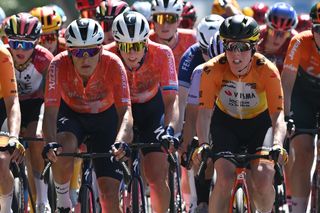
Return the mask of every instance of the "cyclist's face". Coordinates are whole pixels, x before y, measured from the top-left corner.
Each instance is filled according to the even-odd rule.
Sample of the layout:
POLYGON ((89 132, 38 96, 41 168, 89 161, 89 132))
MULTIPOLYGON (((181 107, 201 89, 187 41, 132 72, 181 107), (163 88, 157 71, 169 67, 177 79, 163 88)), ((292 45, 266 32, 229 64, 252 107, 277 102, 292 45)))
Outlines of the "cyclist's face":
POLYGON ((281 31, 269 28, 268 29, 268 35, 267 39, 271 42, 268 42, 268 46, 271 48, 270 46, 272 46, 272 48, 277 50, 278 49, 284 44, 290 35, 290 31, 281 31))
POLYGON ((110 31, 104 32, 104 44, 108 44, 114 41, 111 29, 110 31))
POLYGON ((318 47, 320 47, 320 24, 316 24, 318 25, 313 25, 312 30, 315 41, 318 47))
POLYGON ((252 57, 252 49, 251 49, 240 47, 244 44, 238 44, 239 48, 236 47, 238 43, 242 43, 244 42, 229 42, 227 46, 231 47, 228 51, 226 48, 226 54, 229 66, 231 70, 234 75, 239 76, 244 75, 248 73, 250 69, 250 61, 252 57))
MULTIPOLYGON (((21 65, 27 62, 27 61, 31 56, 34 50, 34 48, 28 49, 24 49, 20 47, 16 48, 18 49, 10 48, 10 51, 13 58, 15 64, 17 65, 21 65)), ((18 39, 18 38, 14 40, 22 40, 26 41, 26 39, 18 39)), ((36 43, 35 44, 36 46, 36 43)))
POLYGON ((161 24, 155 21, 154 22, 154 30, 157 35, 160 39, 169 39, 173 37, 177 31, 177 29, 179 25, 180 22, 178 18, 174 23, 170 23, 166 22, 162 23, 161 24))
MULTIPOLYGON (((75 68, 78 73, 83 77, 90 77, 94 71, 99 61, 100 56, 101 52, 101 47, 99 47, 100 48, 98 53, 92 56, 91 56, 88 54, 85 53, 81 56, 83 57, 78 57, 72 54, 71 55, 73 62, 75 68)), ((78 49, 82 49, 99 48, 96 45, 95 46, 85 47, 78 47, 78 49)))
POLYGON ((131 49, 129 53, 127 53, 123 51, 120 50, 121 57, 122 57, 124 62, 127 67, 132 68, 138 68, 140 65, 139 61, 140 62, 144 56, 145 52, 144 49, 140 51, 136 51, 132 49, 131 49))
POLYGON ((54 54, 56 52, 58 45, 58 34, 56 33, 52 34, 45 34, 41 35, 40 40, 40 42, 39 42, 43 47, 47 48, 50 52, 54 54))

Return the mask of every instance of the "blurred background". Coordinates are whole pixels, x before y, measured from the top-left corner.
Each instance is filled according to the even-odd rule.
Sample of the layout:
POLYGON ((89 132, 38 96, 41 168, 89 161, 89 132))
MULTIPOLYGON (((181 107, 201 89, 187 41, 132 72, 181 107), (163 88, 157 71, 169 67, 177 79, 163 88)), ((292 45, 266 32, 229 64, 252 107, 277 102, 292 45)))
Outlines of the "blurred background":
MULTIPOLYGON (((79 16, 79 15, 74 6, 75 5, 74 0, 0 0, 0 7, 2 7, 6 13, 7 16, 20 12, 26 11, 30 11, 32 8, 49 4, 56 4, 63 8, 68 18, 66 23, 67 24, 79 16)), ((211 7, 213 0, 191 0, 194 4, 197 10, 198 18, 199 21, 203 16, 210 14, 211 7)), ((298 13, 308 13, 313 4, 314 4, 318 1, 313 0, 309 1, 305 0, 292 0, 288 1, 283 1, 291 4, 295 8, 298 13)), ((237 0, 241 7, 250 6, 256 3, 258 1, 248 0, 237 0)), ((263 2, 270 6, 279 1, 273 0, 265 0, 261 2, 263 2)), ((126 0, 130 5, 136 1, 132 0, 126 0)))

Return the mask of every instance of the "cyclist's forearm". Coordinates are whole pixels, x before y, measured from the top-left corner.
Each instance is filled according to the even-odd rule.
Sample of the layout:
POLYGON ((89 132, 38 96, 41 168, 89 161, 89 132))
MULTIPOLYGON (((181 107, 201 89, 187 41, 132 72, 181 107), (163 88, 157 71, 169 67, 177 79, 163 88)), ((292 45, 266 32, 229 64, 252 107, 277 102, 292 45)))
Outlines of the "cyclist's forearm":
POLYGON ((197 125, 196 125, 198 137, 199 139, 199 144, 208 143, 209 143, 210 124, 212 115, 212 109, 210 109, 200 108, 198 112, 197 125))
POLYGON ((291 106, 291 98, 292 92, 296 78, 296 72, 293 71, 286 68, 284 68, 284 69, 281 76, 281 82, 283 87, 284 97, 284 111, 285 115, 289 115, 291 106))
POLYGON ((9 98, 4 98, 6 107, 7 117, 8 118, 7 122, 9 131, 9 135, 12 136, 18 137, 19 136, 21 121, 21 117, 20 106, 18 97, 7 97, 9 98))
POLYGON ((121 122, 116 141, 122 141, 127 143, 131 143, 133 139, 133 121, 131 107, 127 107, 125 112, 124 113, 124 114, 119 120, 121 119, 121 122))
POLYGON ((42 128, 44 137, 46 142, 56 142, 57 124, 57 120, 58 108, 52 107, 45 107, 44 114, 43 123, 42 128))
POLYGON ((181 86, 179 86, 179 92, 178 96, 179 104, 179 119, 175 131, 180 132, 182 131, 183 127, 184 118, 187 102, 188 92, 188 88, 181 86))
POLYGON ((185 114, 185 122, 183 130, 183 142, 187 144, 189 144, 193 139, 193 138, 196 134, 196 129, 198 110, 198 105, 190 104, 188 104, 186 108, 185 114))
POLYGON ((178 126, 179 118, 179 103, 178 96, 175 94, 167 94, 169 95, 164 95, 164 122, 165 126, 172 126, 175 131, 176 132, 177 132, 176 130, 178 126))
POLYGON ((284 112, 282 111, 278 113, 274 113, 271 117, 273 129, 273 142, 274 144, 278 144, 282 145, 286 135, 286 125, 284 119, 284 112))

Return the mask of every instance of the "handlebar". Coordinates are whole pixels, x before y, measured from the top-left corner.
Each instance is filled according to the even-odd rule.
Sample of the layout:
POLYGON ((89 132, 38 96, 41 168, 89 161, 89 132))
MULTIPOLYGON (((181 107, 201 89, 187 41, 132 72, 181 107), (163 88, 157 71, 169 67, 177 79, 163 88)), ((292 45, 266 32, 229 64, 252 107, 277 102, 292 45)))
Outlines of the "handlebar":
MULTIPOLYGON (((276 173, 283 173, 278 170, 281 170, 281 168, 277 162, 278 162, 278 158, 280 153, 280 150, 272 150, 267 154, 252 154, 244 153, 236 154, 228 152, 213 153, 212 151, 208 149, 204 149, 202 153, 201 154, 202 160, 200 164, 199 169, 197 173, 197 178, 201 179, 203 180, 205 175, 205 171, 207 167, 207 162, 208 158, 210 158, 214 160, 216 160, 220 158, 224 158, 229 160, 237 166, 235 167, 242 168, 246 168, 249 163, 253 160, 262 158, 265 159, 270 159, 274 161, 275 165, 274 169, 276 170, 276 173)), ((279 178, 283 180, 283 175, 282 178, 279 178)))
MULTIPOLYGON (((105 158, 110 158, 112 162, 113 161, 114 161, 112 153, 61 153, 56 155, 59 157, 70 157, 86 159, 105 158)), ((119 161, 121 168, 123 172, 124 178, 123 176, 124 180, 125 183, 129 183, 129 182, 131 178, 131 174, 129 169, 124 161, 119 161)), ((53 162, 49 161, 42 172, 40 178, 43 179, 46 174, 51 166, 53 162)))

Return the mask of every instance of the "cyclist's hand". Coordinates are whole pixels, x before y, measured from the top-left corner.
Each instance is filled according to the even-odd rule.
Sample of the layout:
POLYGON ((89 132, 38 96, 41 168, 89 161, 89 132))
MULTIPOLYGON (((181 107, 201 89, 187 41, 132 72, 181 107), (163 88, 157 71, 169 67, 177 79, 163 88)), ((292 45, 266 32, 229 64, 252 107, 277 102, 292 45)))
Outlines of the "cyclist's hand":
POLYGON ((272 148, 272 151, 279 151, 279 156, 278 161, 281 165, 285 165, 288 161, 288 154, 286 150, 279 144, 274 144, 272 148))
POLYGON ((159 142, 163 145, 165 153, 166 152, 172 153, 174 152, 178 149, 179 145, 179 138, 174 136, 174 129, 170 126, 169 126, 164 129, 161 127, 160 127, 156 130, 160 131, 160 132, 156 137, 159 142))
POLYGON ((285 116, 285 120, 287 127, 287 137, 288 137, 290 138, 294 132, 295 130, 295 126, 293 118, 290 116, 285 116))
POLYGON ((111 147, 112 154, 114 155, 116 160, 119 161, 126 161, 130 155, 130 149, 127 143, 123 142, 115 142, 111 147))
POLYGON ((18 164, 22 162, 24 158, 25 154, 25 149, 24 147, 19 141, 16 137, 10 137, 8 143, 13 146, 15 147, 15 148, 11 156, 11 160, 14 162, 18 163, 18 164))
POLYGON ((196 166, 196 167, 200 167, 199 166, 202 160, 202 152, 206 149, 210 149, 210 148, 209 144, 205 143, 202 144, 198 147, 197 147, 192 156, 192 164, 196 166))
POLYGON ((46 144, 43 149, 42 154, 43 159, 47 159, 53 162, 56 162, 57 160, 58 159, 56 154, 58 154, 62 152, 62 145, 57 143, 58 142, 49 142, 51 143, 46 144))

